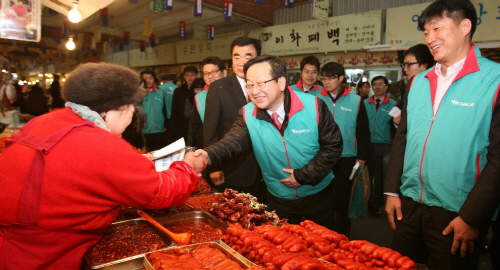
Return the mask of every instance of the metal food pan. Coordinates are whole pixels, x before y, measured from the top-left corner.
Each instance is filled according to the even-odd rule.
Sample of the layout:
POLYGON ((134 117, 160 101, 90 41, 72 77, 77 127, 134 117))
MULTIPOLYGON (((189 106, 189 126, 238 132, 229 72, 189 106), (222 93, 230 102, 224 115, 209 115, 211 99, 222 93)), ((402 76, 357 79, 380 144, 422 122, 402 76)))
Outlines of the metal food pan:
MULTIPOLYGON (((144 255, 149 253, 159 251, 155 250, 145 253, 137 254, 133 256, 124 258, 117 260, 104 263, 93 262, 90 258, 89 250, 84 256, 85 260, 87 264, 90 269, 117 270, 129 270, 142 269, 144 255)), ((128 225, 133 225, 148 224, 150 223, 141 218, 125 221, 110 225, 108 229, 119 226, 128 225)), ((164 241, 167 247, 159 250, 164 250, 175 245, 171 238, 153 226, 154 229, 158 234, 164 241)))
MULTIPOLYGON (((228 226, 227 224, 223 222, 206 212, 202 211, 194 211, 192 212, 180 213, 158 218, 155 218, 155 220, 168 229, 169 226, 181 225, 186 224, 192 224, 196 222, 201 221, 216 229, 220 229, 223 234, 225 233, 228 226)), ((174 242, 173 245, 177 245, 174 242)))
MULTIPOLYGON (((243 269, 247 269, 256 266, 256 265, 251 262, 240 254, 228 246, 220 240, 216 240, 218 241, 213 241, 209 242, 193 244, 190 245, 173 247, 162 251, 157 252, 163 252, 167 254, 176 254, 180 250, 184 251, 188 250, 190 252, 200 247, 208 247, 220 250, 225 256, 234 261, 238 263, 243 269)), ((144 267, 148 270, 155 270, 149 260, 147 254, 144 258, 144 267)))

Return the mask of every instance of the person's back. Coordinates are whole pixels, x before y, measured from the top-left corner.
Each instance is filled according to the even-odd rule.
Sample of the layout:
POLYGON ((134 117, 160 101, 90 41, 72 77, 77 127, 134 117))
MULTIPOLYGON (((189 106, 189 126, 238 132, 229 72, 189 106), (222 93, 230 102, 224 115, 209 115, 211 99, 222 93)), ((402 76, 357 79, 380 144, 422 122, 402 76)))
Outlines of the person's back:
POLYGON ((42 89, 42 88, 37 85, 34 85, 29 93, 27 98, 26 101, 26 112, 31 115, 38 116, 47 112, 48 112, 48 107, 47 102, 48 98, 45 95, 42 89))

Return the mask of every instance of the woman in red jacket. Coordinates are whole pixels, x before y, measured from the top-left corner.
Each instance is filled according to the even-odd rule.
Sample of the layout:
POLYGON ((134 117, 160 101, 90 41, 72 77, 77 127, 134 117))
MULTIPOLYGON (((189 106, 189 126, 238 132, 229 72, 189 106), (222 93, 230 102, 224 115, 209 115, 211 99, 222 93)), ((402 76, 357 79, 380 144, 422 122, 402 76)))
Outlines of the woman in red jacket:
POLYGON ((56 110, 31 120, 7 142, 6 148, 0 156, 0 253, 0 269, 80 269, 83 254, 100 239, 105 230, 116 217, 122 205, 158 209, 183 204, 198 182, 198 174, 207 164, 195 158, 188 152, 184 161, 174 162, 168 170, 156 173, 153 162, 136 152, 119 136, 131 121, 135 104, 144 96, 144 90, 139 87, 139 75, 130 69, 116 65, 101 63, 89 63, 78 66, 69 76, 62 91, 66 102, 66 108, 56 110))

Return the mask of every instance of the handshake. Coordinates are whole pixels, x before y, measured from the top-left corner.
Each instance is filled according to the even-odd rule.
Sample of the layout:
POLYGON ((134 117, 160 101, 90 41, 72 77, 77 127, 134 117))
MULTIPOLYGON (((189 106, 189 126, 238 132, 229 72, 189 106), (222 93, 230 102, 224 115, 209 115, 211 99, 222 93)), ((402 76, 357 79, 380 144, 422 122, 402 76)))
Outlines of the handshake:
POLYGON ((190 151, 189 151, 185 153, 184 160, 186 162, 192 167, 194 168, 196 172, 200 175, 202 171, 206 168, 206 166, 210 164, 210 159, 207 152, 203 149, 199 149, 194 152, 190 151))

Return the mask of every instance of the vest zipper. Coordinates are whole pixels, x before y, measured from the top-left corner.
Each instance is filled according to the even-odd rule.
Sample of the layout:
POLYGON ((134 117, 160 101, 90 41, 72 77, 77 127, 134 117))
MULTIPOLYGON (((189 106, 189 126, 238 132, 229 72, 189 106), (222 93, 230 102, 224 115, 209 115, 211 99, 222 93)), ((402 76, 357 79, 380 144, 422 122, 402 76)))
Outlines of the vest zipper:
POLYGON ((432 118, 430 127, 428 133, 424 142, 420 164, 419 173, 420 182, 421 186, 421 190, 419 200, 421 204, 423 201, 424 184, 422 175, 423 167, 423 162, 426 150, 427 143, 431 133, 434 122, 435 116, 432 117, 432 118))
MULTIPOLYGON (((284 137, 282 134, 282 143, 284 148, 287 161, 288 167, 289 168, 291 169, 291 164, 287 148, 286 141, 285 142, 284 137)), ((299 198, 298 189, 296 189, 296 196, 297 200, 299 198)))

